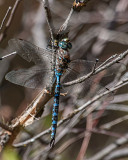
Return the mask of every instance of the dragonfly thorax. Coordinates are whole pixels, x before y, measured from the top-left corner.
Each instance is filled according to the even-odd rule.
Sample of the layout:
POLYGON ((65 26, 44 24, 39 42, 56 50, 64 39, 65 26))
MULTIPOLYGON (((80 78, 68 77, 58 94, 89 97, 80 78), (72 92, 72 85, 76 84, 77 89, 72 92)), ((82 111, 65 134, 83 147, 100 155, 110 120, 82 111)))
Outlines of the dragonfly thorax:
POLYGON ((70 57, 69 52, 60 48, 58 51, 59 56, 56 60, 56 69, 58 72, 62 72, 62 74, 65 70, 66 69, 68 68, 68 64, 70 63, 70 57))

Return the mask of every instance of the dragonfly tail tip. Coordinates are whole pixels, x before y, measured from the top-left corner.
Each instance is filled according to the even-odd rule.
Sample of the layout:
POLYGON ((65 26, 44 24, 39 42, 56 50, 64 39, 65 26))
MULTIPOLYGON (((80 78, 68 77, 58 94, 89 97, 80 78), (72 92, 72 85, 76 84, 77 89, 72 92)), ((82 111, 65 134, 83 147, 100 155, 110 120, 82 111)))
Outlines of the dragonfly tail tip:
POLYGON ((50 142, 50 147, 53 148, 54 147, 55 139, 53 137, 50 142))

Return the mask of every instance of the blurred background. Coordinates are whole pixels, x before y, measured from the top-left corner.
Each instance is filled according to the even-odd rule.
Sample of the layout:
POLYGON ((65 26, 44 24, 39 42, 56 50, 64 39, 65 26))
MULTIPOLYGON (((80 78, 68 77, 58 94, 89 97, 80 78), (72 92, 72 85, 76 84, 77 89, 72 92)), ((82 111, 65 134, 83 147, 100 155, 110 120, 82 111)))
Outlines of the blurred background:
MULTIPOLYGON (((127 34, 128 30, 128 0, 91 0, 82 8, 80 12, 75 12, 72 14, 68 28, 69 34, 69 38, 73 46, 70 51, 71 59, 83 59, 89 61, 95 61, 97 57, 102 62, 113 55, 123 53, 128 48, 128 38, 127 34)), ((97 123, 93 129, 99 129, 97 132, 93 130, 91 133, 91 137, 85 154, 83 159, 94 160, 100 159, 107 160, 115 159, 118 160, 127 160, 128 154, 127 143, 124 144, 117 147, 101 158, 96 158, 95 154, 99 153, 106 147, 113 143, 119 138, 123 137, 127 133, 128 127, 128 116, 126 116, 128 111, 127 100, 128 96, 127 92, 128 86, 124 86, 112 95, 98 102, 98 104, 101 109, 96 111, 91 114, 93 123, 97 123), (113 125, 108 130, 103 126, 106 124, 110 124, 111 121, 113 125), (116 151, 120 151, 120 156, 115 155, 116 151), (120 118, 122 122, 113 123, 120 118), (106 132, 104 134, 100 133, 103 128, 106 132)), ((0 0, 0 22, 1 26, 0 33, 0 57, 1 57, 9 53, 8 48, 8 41, 13 38, 18 38, 26 40, 42 48, 46 49, 50 36, 50 35, 46 20, 44 9, 41 1, 36 0, 19 1, 10 24, 7 28, 6 25, 10 16, 10 11, 2 26, 2 21, 8 10, 9 6, 13 7, 16 2, 15 0, 0 0)), ((80 117, 74 117, 75 125, 68 125, 69 122, 62 125, 57 129, 57 138, 60 134, 67 126, 67 131, 63 134, 53 150, 49 152, 46 150, 49 145, 50 135, 43 136, 41 142, 37 141, 26 146, 10 150, 12 151, 5 150, 1 158, 1 159, 6 160, 10 157, 14 160, 20 159, 27 160, 51 159, 72 160, 76 159, 79 160, 80 148, 84 141, 84 134, 87 128, 87 118, 83 113, 80 117)), ((0 120, 8 125, 14 117, 15 118, 21 114, 35 97, 40 90, 36 89, 30 89, 13 84, 5 80, 5 75, 10 71, 18 69, 31 67, 34 63, 29 63, 17 55, 6 58, 0 62, 0 120)), ((61 97, 60 104, 60 111, 59 120, 84 104, 91 97, 99 92, 93 88, 101 79, 108 84, 108 81, 110 73, 115 73, 114 78, 119 72, 122 75, 127 72, 127 68, 128 56, 119 64, 116 64, 115 67, 109 69, 103 74, 105 78, 102 77, 102 74, 80 84, 71 87, 68 95, 64 97, 61 97), (101 76, 102 78, 96 79, 101 76)), ((17 138, 16 143, 26 140, 32 136, 37 134, 51 126, 52 111, 53 99, 51 99, 45 107, 45 110, 40 120, 35 122, 29 126, 25 128, 17 138)), ((69 13, 73 3, 73 0, 49 0, 49 7, 51 11, 54 28, 54 32, 57 33, 57 32, 66 19, 69 13)), ((90 70, 91 72, 89 62, 87 67, 83 66, 88 69, 87 74, 90 70)), ((109 79, 112 81, 113 77, 109 79)))

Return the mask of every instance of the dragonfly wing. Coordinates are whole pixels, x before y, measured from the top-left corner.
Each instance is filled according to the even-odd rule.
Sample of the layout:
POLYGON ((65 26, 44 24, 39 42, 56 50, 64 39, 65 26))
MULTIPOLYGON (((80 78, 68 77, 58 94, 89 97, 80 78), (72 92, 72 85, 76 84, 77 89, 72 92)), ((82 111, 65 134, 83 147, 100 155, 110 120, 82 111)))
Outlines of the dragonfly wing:
POLYGON ((35 66, 28 69, 21 69, 16 71, 12 71, 6 74, 5 79, 11 82, 12 83, 22 86, 30 88, 41 88, 47 86, 45 85, 51 82, 48 82, 50 74, 49 69, 47 69, 43 70, 41 65, 35 65, 35 66))
MULTIPOLYGON (((100 72, 95 75, 92 76, 85 80, 83 78, 83 76, 86 76, 86 74, 91 72, 93 70, 95 63, 96 62, 91 62, 91 64, 88 62, 84 60, 76 60, 69 65, 69 69, 63 77, 62 76, 62 80, 63 86, 65 86, 74 96, 76 92, 78 93, 80 97, 88 94, 89 96, 90 97, 96 94, 102 93, 111 88, 113 83, 114 82, 116 77, 116 72, 117 74, 118 70, 122 65, 121 63, 117 63, 114 65, 100 72), (65 83, 71 82, 73 80, 77 80, 75 79, 79 80, 80 79, 84 81, 82 81, 78 81, 82 83, 77 83, 74 85, 67 87, 65 85, 65 83), (69 89, 70 87, 70 91, 69 89), (86 65, 87 64, 89 65, 86 65)), ((114 94, 112 93, 110 93, 111 95, 109 99, 113 99, 114 94)))
POLYGON ((24 59, 29 62, 31 62, 31 61, 35 63, 36 64, 37 64, 41 63, 45 61, 50 61, 51 63, 52 53, 53 52, 50 52, 44 49, 38 47, 34 45, 27 41, 20 39, 11 39, 11 41, 10 39, 8 43, 9 45, 9 50, 12 52, 16 51, 18 55, 19 55, 24 59))
POLYGON ((68 68, 66 72, 63 76, 62 81, 62 83, 64 83, 77 79, 77 78, 85 75, 92 71, 92 70, 94 66, 95 62, 91 61, 81 60, 83 59, 79 59, 71 61, 69 65, 68 64, 68 68))

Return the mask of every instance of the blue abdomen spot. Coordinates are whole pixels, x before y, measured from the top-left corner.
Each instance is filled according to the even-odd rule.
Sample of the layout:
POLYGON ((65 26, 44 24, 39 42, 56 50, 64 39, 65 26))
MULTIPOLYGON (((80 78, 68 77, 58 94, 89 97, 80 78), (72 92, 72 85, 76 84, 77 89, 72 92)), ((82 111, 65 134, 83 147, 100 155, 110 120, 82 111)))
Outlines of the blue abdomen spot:
POLYGON ((55 97, 58 97, 60 95, 57 93, 56 92, 55 97))
POLYGON ((60 85, 56 85, 56 87, 60 88, 61 86, 60 85))
POLYGON ((53 116, 57 116, 59 115, 55 112, 54 111, 53 116))
POLYGON ((52 131, 51 136, 55 136, 55 133, 53 132, 52 131))
POLYGON ((52 127, 52 131, 56 130, 55 129, 55 127, 52 127))
POLYGON ((52 123, 53 124, 57 124, 57 121, 53 120, 52 123))
POLYGON ((58 107, 60 105, 58 103, 54 103, 54 107, 58 107))

